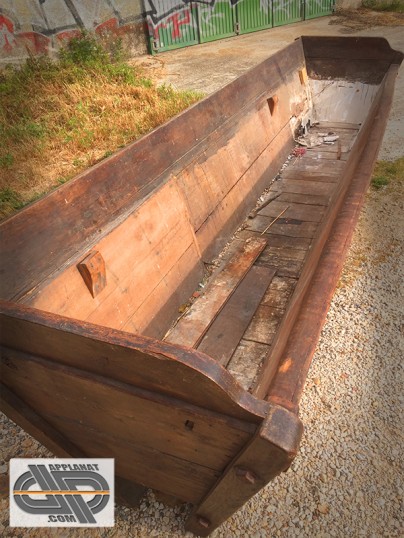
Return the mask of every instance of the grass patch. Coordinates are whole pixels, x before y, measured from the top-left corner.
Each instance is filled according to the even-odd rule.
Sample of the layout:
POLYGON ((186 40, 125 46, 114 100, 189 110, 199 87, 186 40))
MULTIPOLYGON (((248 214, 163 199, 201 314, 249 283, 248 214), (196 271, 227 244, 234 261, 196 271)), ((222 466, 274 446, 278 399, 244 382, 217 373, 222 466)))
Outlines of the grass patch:
POLYGON ((17 192, 10 188, 7 187, 0 190, 0 210, 2 214, 5 214, 14 212, 24 206, 21 196, 17 192))
POLYGON ((378 190, 394 182, 403 182, 404 178, 404 156, 394 161, 377 161, 371 182, 371 186, 376 190, 378 190))
POLYGON ((370 9, 374 11, 387 12, 404 13, 404 0, 363 0, 362 5, 364 7, 370 9))
POLYGON ((178 91, 166 86, 159 87, 149 79, 141 68, 128 65, 124 60, 119 41, 107 50, 92 34, 83 33, 81 37, 73 39, 61 52, 57 61, 53 61, 46 57, 29 58, 20 68, 8 67, 0 72, 0 136, 2 143, 0 149, 0 214, 4 217, 57 186, 161 124, 200 99, 203 95, 189 91, 178 91))

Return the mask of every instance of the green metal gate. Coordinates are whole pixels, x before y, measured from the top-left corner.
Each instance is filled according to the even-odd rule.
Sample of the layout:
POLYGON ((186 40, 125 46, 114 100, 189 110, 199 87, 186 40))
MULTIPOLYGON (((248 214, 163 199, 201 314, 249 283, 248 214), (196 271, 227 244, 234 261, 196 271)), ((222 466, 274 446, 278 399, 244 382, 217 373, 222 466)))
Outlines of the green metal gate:
POLYGON ((168 14, 164 17, 158 12, 152 16, 147 16, 150 48, 152 54, 159 52, 185 47, 199 43, 199 33, 197 19, 197 6, 193 4, 181 10, 178 10, 168 14))
POLYGON ((153 54, 195 44, 207 42, 240 34, 244 34, 264 29, 331 14, 336 0, 176 0, 144 0, 146 17, 149 33, 150 50, 153 54))
POLYGON ((237 3, 237 15, 236 28, 240 34, 248 33, 267 28, 272 27, 272 0, 242 0, 237 3))
POLYGON ((231 36, 236 35, 236 22, 235 9, 229 0, 220 0, 215 2, 212 6, 206 5, 202 3, 198 5, 198 18, 200 33, 200 42, 203 43, 231 36))
POLYGON ((333 12, 334 4, 334 0, 306 0, 305 5, 305 19, 311 19, 319 17, 328 15, 333 12))
POLYGON ((304 3, 302 0, 273 0, 273 25, 274 27, 296 22, 303 20, 304 11, 303 13, 304 3))

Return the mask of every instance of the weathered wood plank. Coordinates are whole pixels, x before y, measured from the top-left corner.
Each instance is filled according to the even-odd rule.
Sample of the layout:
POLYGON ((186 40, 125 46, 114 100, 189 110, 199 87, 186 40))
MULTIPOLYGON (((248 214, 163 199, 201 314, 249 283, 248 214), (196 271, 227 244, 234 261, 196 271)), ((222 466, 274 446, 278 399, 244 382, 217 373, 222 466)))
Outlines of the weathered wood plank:
POLYGON ((279 218, 265 233, 265 231, 268 226, 274 219, 260 215, 258 216, 248 222, 249 229, 258 232, 264 232, 264 236, 273 235, 281 235, 295 237, 301 237, 310 239, 313 237, 318 225, 316 222, 304 222, 299 220, 279 218))
POLYGON ((253 266, 249 271, 225 305, 206 333, 202 340, 198 346, 198 350, 204 352, 224 366, 226 366, 242 337, 249 324, 277 269, 263 267, 253 266))
POLYGON ((304 204, 313 205, 323 206, 327 207, 329 204, 331 196, 325 195, 301 194, 290 193, 288 192, 282 192, 277 199, 280 202, 284 202, 304 204))
MULTIPOLYGON (((276 248, 283 248, 300 250, 307 251, 311 243, 311 239, 306 237, 295 237, 277 234, 266 234, 265 237, 269 246, 276 248)), ((246 240, 252 237, 261 238, 263 237, 261 232, 257 232, 250 229, 247 229, 237 232, 237 238, 241 239, 246 240)))
POLYGON ((322 169, 315 171, 312 170, 308 171, 303 169, 291 167, 284 170, 281 175, 283 180, 289 179, 303 181, 310 181, 332 183, 336 183, 340 180, 340 175, 339 171, 327 170, 326 172, 322 169))
POLYGON ((282 310, 266 306, 260 305, 257 310, 248 328, 244 334, 244 339, 270 345, 279 325, 283 314, 282 310))
POLYGON ((270 252, 266 253, 264 252, 257 261, 255 265, 262 267, 273 268, 277 276, 283 277, 298 278, 302 272, 303 262, 298 260, 293 260, 289 258, 282 258, 281 256, 277 256, 270 252))
POLYGON ((285 213, 283 214, 283 218, 286 219, 290 218, 310 222, 320 222, 322 219, 325 211, 324 207, 316 205, 302 204, 280 201, 276 199, 259 211, 259 215, 275 218, 283 211, 286 209, 285 213))
POLYGON ((166 337, 166 341, 189 347, 196 347, 204 335, 239 283, 244 277, 258 256, 265 247, 266 241, 262 239, 254 239, 244 243, 242 250, 235 254, 226 266, 215 277, 205 291, 205 294, 198 299, 193 305, 191 310, 183 317, 179 321, 166 337))
POLYGON ((293 278, 276 276, 272 281, 262 301, 262 305, 267 306, 278 309, 285 309, 290 298, 296 285, 297 280, 293 278))
POLYGON ((260 366, 270 351, 270 347, 269 345, 242 339, 236 349, 227 366, 228 371, 232 374, 237 381, 242 385, 245 390, 249 390, 255 379, 260 366))
POLYGON ((341 151, 338 150, 337 142, 335 144, 332 151, 329 147, 329 149, 318 148, 308 149, 306 154, 308 158, 318 160, 326 160, 333 161, 332 165, 336 160, 343 162, 347 160, 348 156, 346 150, 343 152, 341 147, 341 151))
MULTIPOLYGON (((316 195, 331 196, 335 188, 335 183, 320 182, 316 181, 301 181, 288 179, 278 181, 273 185, 272 190, 284 193, 304 194, 309 195, 316 195)), ((315 168, 318 169, 318 163, 315 168)))

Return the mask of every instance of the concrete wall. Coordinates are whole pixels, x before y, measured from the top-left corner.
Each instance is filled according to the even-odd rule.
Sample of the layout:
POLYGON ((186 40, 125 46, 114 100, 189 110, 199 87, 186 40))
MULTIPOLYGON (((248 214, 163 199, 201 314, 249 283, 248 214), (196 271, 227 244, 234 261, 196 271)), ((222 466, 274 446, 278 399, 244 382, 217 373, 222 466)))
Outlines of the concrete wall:
POLYGON ((16 62, 27 57, 29 51, 34 54, 45 53, 53 53, 70 38, 78 35, 81 29, 93 30, 99 34, 111 32, 121 37, 125 46, 133 53, 146 53, 146 42, 142 0, 0 0, 0 63, 16 62))
POLYGON ((342 9, 356 9, 360 7, 362 3, 362 0, 336 0, 336 6, 337 10, 342 9))

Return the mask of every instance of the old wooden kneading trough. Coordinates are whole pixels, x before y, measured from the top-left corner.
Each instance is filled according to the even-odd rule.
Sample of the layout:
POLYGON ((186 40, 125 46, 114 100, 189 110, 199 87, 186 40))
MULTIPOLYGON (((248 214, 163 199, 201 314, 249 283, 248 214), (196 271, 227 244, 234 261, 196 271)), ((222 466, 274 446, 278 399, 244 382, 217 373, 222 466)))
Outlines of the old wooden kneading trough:
POLYGON ((382 139, 402 54, 392 50, 383 38, 303 37, 205 100, 5 221, 1 226, 2 368, 2 410, 58 456, 115 457, 118 494, 123 502, 134 503, 147 486, 195 506, 185 526, 197 535, 206 536, 276 475, 287 469, 298 449, 302 426, 297 410, 308 368, 382 139), (265 188, 264 203, 247 218, 265 188), (231 239, 217 266, 209 265, 231 239), (304 145, 292 154, 298 135, 304 145), (206 267, 215 269, 207 280, 206 267), (178 317, 187 302, 194 303, 178 317))

